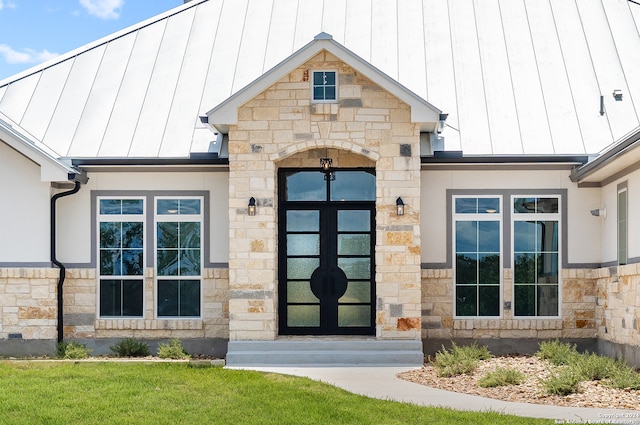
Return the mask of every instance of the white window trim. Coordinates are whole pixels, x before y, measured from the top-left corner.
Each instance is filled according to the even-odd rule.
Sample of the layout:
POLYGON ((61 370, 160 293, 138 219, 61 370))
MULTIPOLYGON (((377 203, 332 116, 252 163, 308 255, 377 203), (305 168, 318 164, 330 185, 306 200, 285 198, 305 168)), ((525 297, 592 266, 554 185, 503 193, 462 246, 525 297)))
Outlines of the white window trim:
POLYGON ((554 198, 558 200, 558 213, 535 213, 525 214, 512 212, 510 225, 511 227, 511 273, 512 279, 511 283, 512 305, 513 319, 539 320, 556 320, 562 318, 563 305, 562 280, 562 254, 563 250, 562 241, 563 224, 562 219, 562 212, 564 207, 562 203, 562 196, 559 194, 518 194, 510 196, 510 201, 509 208, 513 208, 514 199, 519 198, 554 198), (558 316, 515 316, 515 254, 514 241, 515 237, 514 228, 515 221, 528 221, 526 217, 535 217, 535 220, 554 220, 558 222, 558 316))
POLYGON ((451 197, 452 207, 452 241, 451 245, 452 251, 452 260, 453 278, 452 283, 453 287, 452 294, 452 309, 453 319, 493 320, 502 319, 504 314, 504 267, 503 263, 504 255, 503 230, 503 219, 504 213, 503 196, 499 194, 491 195, 483 195, 467 194, 465 195, 454 195, 451 197), (456 222, 465 220, 474 221, 499 221, 499 227, 500 254, 499 269, 499 304, 498 308, 501 313, 497 316, 460 316, 456 314, 456 296, 457 290, 456 275, 457 271, 456 262, 456 222), (465 198, 470 198, 479 199, 483 198, 498 199, 499 203, 499 211, 495 213, 456 213, 455 208, 455 200, 465 198))
POLYGON ((310 97, 311 103, 338 103, 339 99, 339 73, 337 69, 311 69, 310 72, 310 79, 309 77, 310 85, 310 97), (329 100, 321 99, 314 99, 314 74, 317 72, 335 72, 335 83, 336 95, 335 99, 327 99, 329 100))
POLYGON ((154 217, 153 221, 154 255, 154 318, 157 320, 200 320, 203 318, 204 298, 204 284, 203 280, 204 258, 204 214, 205 202, 203 196, 155 196, 153 199, 153 211, 154 217), (180 279, 180 276, 163 276, 161 279, 158 274, 158 270, 157 227, 157 222, 200 222, 200 274, 187 276, 182 280, 199 280, 200 284, 200 299, 199 316, 158 316, 158 280, 171 280, 180 279), (200 199, 200 214, 183 215, 175 214, 158 214, 157 209, 157 201, 164 199, 192 200, 195 199, 200 199))
POLYGON ((147 229, 146 214, 147 210, 146 197, 142 196, 96 196, 96 207, 96 248, 97 257, 96 266, 96 302, 96 317, 102 320, 141 319, 145 318, 146 305, 145 282, 147 258, 146 259, 147 245, 147 229), (108 279, 115 276, 105 275, 101 275, 100 270, 101 266, 100 259, 100 223, 109 221, 114 222, 143 222, 143 271, 142 275, 130 276, 117 276, 117 279, 126 280, 143 280, 142 316, 100 316, 100 310, 101 301, 100 290, 100 283, 102 279, 108 279), (100 213, 100 200, 142 200, 142 214, 127 214, 129 215, 103 214, 100 213))

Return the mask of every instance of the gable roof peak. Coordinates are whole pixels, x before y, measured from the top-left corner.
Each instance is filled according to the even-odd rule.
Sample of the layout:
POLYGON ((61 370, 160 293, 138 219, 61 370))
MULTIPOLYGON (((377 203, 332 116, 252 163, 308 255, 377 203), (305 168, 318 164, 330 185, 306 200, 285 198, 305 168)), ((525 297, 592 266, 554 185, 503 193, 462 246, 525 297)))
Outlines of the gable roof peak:
POLYGON ((315 40, 333 40, 333 36, 323 31, 315 36, 314 39, 315 40))

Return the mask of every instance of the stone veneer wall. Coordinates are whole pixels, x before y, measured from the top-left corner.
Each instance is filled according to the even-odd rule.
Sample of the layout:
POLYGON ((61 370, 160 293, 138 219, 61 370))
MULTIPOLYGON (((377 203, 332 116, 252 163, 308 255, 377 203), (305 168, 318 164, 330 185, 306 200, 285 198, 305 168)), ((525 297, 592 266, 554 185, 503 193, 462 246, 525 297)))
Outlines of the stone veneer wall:
MULTIPOLYGON (((627 265, 608 268, 602 268, 596 271, 597 285, 597 306, 595 310, 595 319, 597 327, 597 336, 600 341, 609 343, 613 346, 620 345, 634 347, 636 352, 640 350, 640 264, 627 265)), ((638 359, 636 364, 640 363, 640 354, 635 353, 638 359)))
MULTIPOLYGON (((557 338, 570 339, 592 339, 596 337, 596 280, 598 271, 579 269, 562 269, 562 294, 561 317, 557 319, 513 318, 512 308, 503 309, 503 317, 499 319, 453 319, 453 292, 454 286, 452 269, 423 269, 422 274, 422 303, 423 312, 422 325, 423 329, 422 334, 423 339, 498 339, 553 339, 557 338)), ((503 272, 503 303, 513 305, 512 288, 512 271, 506 268, 503 272)))
POLYGON ((56 339, 57 333, 57 307, 56 288, 59 274, 59 270, 55 269, 27 268, 0 268, 0 339, 12 338, 30 340, 49 340, 56 339))
MULTIPOLYGON (((420 169, 419 127, 410 122, 410 108, 330 54, 323 52, 238 109, 238 123, 229 128, 230 275, 230 340, 274 340, 277 335, 277 168, 294 155, 315 149, 340 150, 343 158, 361 156, 375 165, 377 185, 376 289, 377 293, 376 331, 378 338, 420 339, 420 228, 419 223, 420 169), (336 69, 339 76, 339 104, 311 104, 310 99, 310 69, 336 69), (395 216, 395 199, 402 196, 406 206, 405 216, 395 216), (247 216, 247 204, 250 197, 255 197, 258 205, 256 217, 247 216)), ((350 159, 340 164, 350 166, 350 159)))
POLYGON ((178 338, 183 339, 206 338, 217 338, 228 339, 228 269, 203 269, 202 290, 202 304, 201 319, 163 319, 155 317, 155 283, 152 268, 147 268, 145 277, 144 302, 145 308, 144 317, 139 319, 105 319, 97 318, 97 282, 95 269, 68 269, 64 287, 64 306, 65 318, 64 339, 121 338, 129 337, 145 339, 149 338, 158 339, 178 338))

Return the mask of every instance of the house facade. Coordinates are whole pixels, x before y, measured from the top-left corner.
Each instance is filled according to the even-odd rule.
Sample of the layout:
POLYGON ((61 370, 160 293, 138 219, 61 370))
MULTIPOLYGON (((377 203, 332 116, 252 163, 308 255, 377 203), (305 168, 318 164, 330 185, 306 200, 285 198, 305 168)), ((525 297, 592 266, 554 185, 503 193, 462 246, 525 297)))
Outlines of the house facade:
POLYGON ((0 355, 52 353, 58 340, 80 341, 102 354, 117 340, 131 336, 151 343, 179 337, 189 352, 226 357, 229 364, 286 363, 417 364, 449 341, 480 341, 496 352, 533 351, 541 340, 559 338, 640 364, 638 294, 640 242, 636 242, 639 120, 634 101, 640 99, 638 7, 632 3, 608 0, 595 5, 447 2, 286 2, 195 0, 0 83, 0 172, 3 176, 0 255, 0 355))

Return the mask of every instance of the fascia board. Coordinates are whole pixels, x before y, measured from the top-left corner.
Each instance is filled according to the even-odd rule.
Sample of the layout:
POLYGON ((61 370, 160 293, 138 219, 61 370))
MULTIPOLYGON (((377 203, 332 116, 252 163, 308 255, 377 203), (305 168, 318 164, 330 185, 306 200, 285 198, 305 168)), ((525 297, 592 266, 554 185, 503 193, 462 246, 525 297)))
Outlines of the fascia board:
POLYGON ((41 181, 54 182, 61 182, 69 180, 69 174, 76 174, 78 171, 60 161, 49 154, 18 132, 10 125, 0 119, 0 140, 35 163, 40 166, 41 174, 41 181))
POLYGON ((332 39, 320 39, 316 38, 283 61, 215 107, 207 112, 208 122, 220 132, 227 133, 229 125, 237 124, 237 114, 238 108, 272 85, 319 53, 324 50, 332 54, 401 100, 410 105, 412 122, 433 124, 434 129, 438 122, 441 111, 360 57, 332 39))
POLYGON ((640 148, 640 127, 638 127, 607 149, 601 152, 595 159, 576 169, 572 172, 570 177, 573 182, 583 182, 589 178, 601 181, 623 168, 623 165, 617 166, 616 162, 621 163, 620 158, 640 148))

